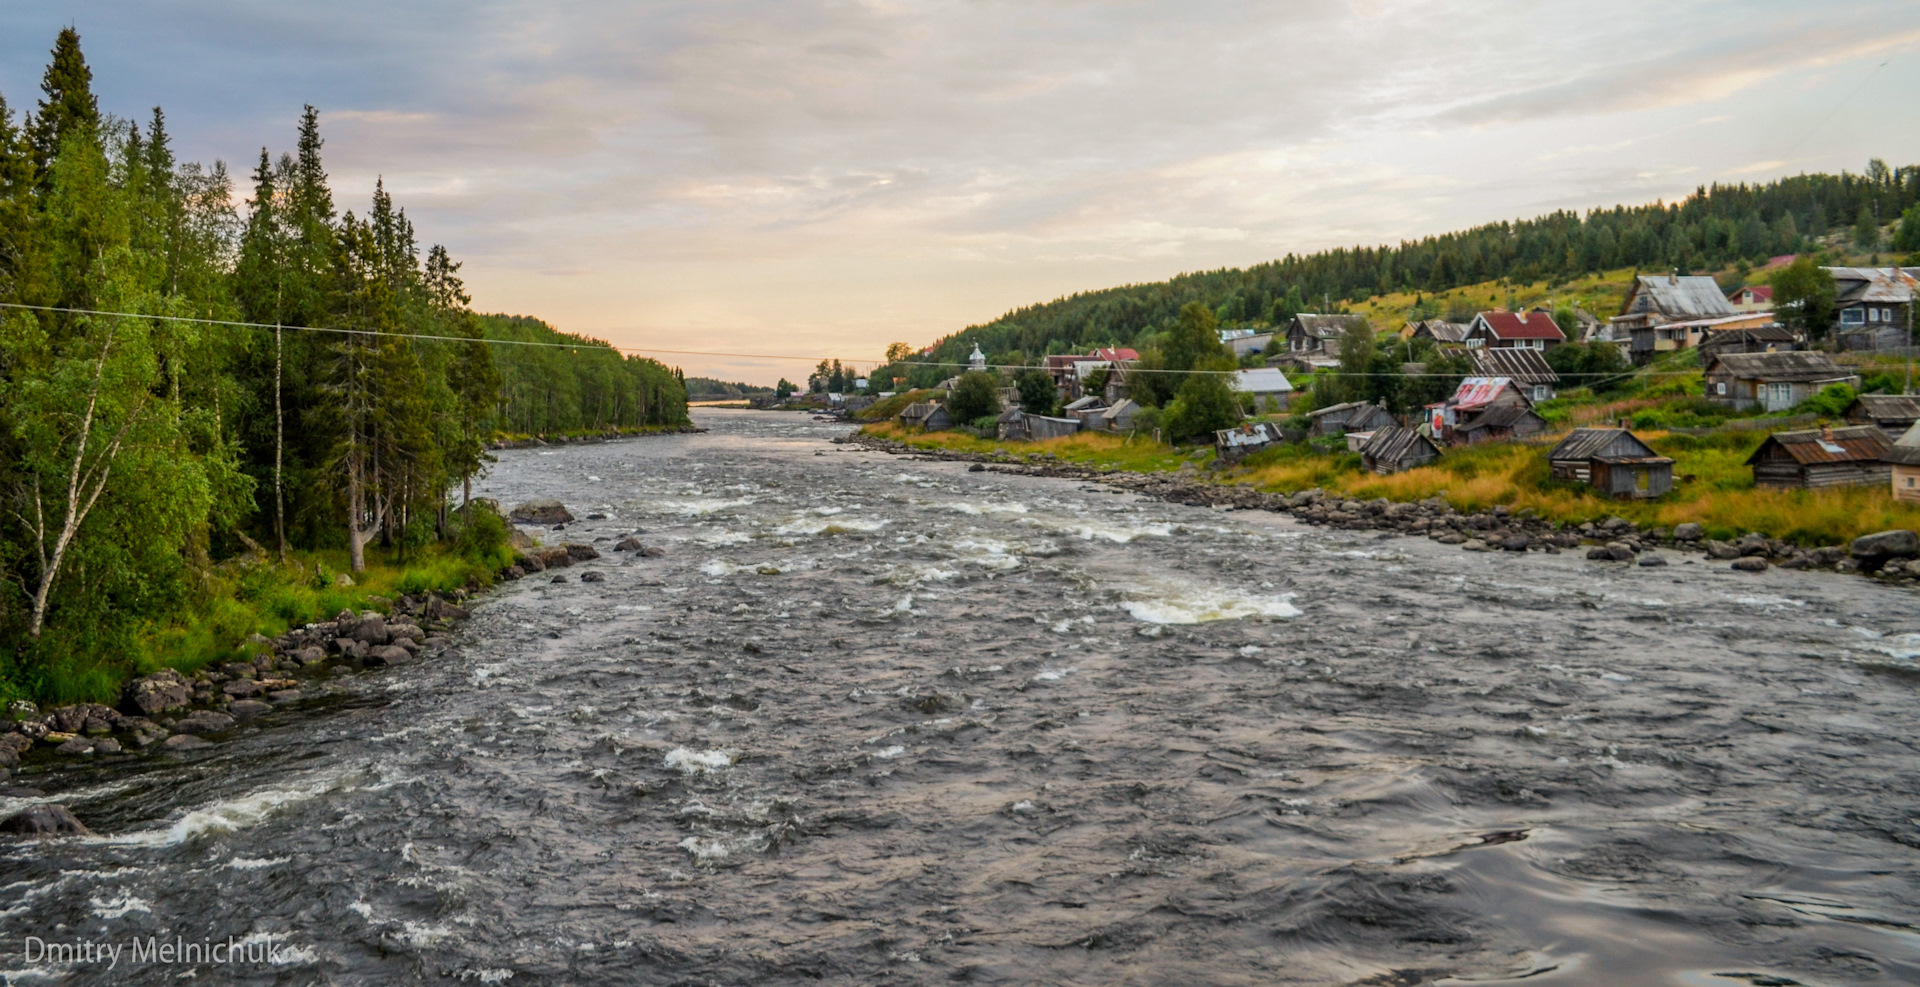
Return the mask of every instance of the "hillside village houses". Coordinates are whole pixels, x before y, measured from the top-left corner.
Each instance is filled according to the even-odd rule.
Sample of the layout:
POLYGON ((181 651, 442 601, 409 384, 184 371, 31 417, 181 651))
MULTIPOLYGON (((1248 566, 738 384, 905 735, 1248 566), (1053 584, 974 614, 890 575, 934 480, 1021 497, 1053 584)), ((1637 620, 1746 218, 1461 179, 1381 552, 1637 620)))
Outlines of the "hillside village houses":
POLYGON ((1852 425, 1870 425, 1880 428, 1892 440, 1899 441, 1920 419, 1920 395, 1865 394, 1859 396, 1843 413, 1843 417, 1852 425))
POLYGON ((1826 353, 1794 351, 1761 353, 1726 353, 1716 355, 1704 370, 1705 398, 1741 410, 1757 405, 1765 411, 1783 411, 1814 395, 1827 386, 1842 383, 1857 387, 1862 380, 1859 376, 1839 366, 1826 353))
POLYGON ((1473 349, 1470 354, 1476 376, 1507 378, 1523 389, 1530 401, 1536 404, 1553 399, 1560 380, 1556 372, 1552 370, 1539 350, 1514 348, 1473 349))
POLYGON ((1822 487, 1889 485, 1892 467, 1884 458, 1893 446, 1881 430, 1870 425, 1835 429, 1830 426, 1819 429, 1775 432, 1768 437, 1748 459, 1755 485, 1788 489, 1809 489, 1822 487))
POLYGON ((1540 311, 1517 313, 1499 310, 1478 313, 1468 327, 1464 342, 1468 349, 1493 348, 1519 348, 1543 351, 1567 341, 1567 337, 1548 312, 1540 311))
POLYGON ((1834 278, 1836 289, 1835 307, 1838 326, 1834 335, 1842 350, 1876 350, 1908 345, 1911 314, 1916 286, 1920 284, 1920 268, 1876 268, 1826 267, 1825 271, 1834 278))
POLYGON ((1450 322, 1438 318, 1420 321, 1408 322, 1401 332, 1402 337, 1408 339, 1430 339, 1438 346, 1444 349, 1454 349, 1463 348, 1466 344, 1467 324, 1450 322))
POLYGON ((1729 304, 1738 313, 1769 312, 1773 310, 1773 288, 1769 285, 1741 287, 1728 295, 1729 304))

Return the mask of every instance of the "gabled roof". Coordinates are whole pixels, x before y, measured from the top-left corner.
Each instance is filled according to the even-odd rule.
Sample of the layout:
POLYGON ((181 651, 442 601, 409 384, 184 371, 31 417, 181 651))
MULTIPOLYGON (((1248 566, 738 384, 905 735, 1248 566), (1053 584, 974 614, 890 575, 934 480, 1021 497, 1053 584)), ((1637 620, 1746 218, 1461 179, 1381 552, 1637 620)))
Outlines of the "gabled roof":
POLYGON ((1424 335, 1442 343, 1457 343, 1464 342, 1469 327, 1465 324, 1449 322, 1440 318, 1410 323, 1412 336, 1424 335))
POLYGON ((1110 422, 1118 420, 1121 416, 1138 412, 1139 406, 1131 398, 1123 398, 1102 412, 1100 417, 1110 422))
POLYGON ((1307 314, 1303 313, 1295 316, 1288 330, 1291 331, 1292 325, 1298 325, 1306 335, 1323 340, 1339 338, 1351 327, 1364 323, 1364 317, 1357 315, 1337 315, 1307 314))
POLYGON ((1476 316, 1475 325, 1484 324, 1495 338, 1503 340, 1520 339, 1565 340, 1566 336, 1547 312, 1516 313, 1496 310, 1481 312, 1476 316))
POLYGON ((1902 420, 1913 421, 1920 418, 1920 395, 1890 395, 1868 394, 1859 396, 1847 410, 1849 417, 1857 410, 1876 420, 1902 420))
POLYGON ((1347 402, 1325 407, 1307 413, 1309 418, 1319 418, 1333 413, 1359 409, 1370 406, 1370 402, 1357 401, 1355 402, 1347 402))
POLYGON ((1485 428, 1509 428, 1529 419, 1537 421, 1544 427, 1547 422, 1526 406, 1505 405, 1490 408, 1470 421, 1461 424, 1455 429, 1460 432, 1470 432, 1485 428))
POLYGON ((1475 376, 1464 378, 1451 399, 1447 402, 1459 409, 1468 410, 1486 405, 1498 397, 1501 392, 1512 386, 1511 380, 1503 376, 1475 376))
POLYGON ((1882 457, 1884 461, 1911 466, 1920 466, 1920 423, 1916 423, 1896 442, 1888 450, 1882 457))
POLYGON ((1521 348, 1491 347, 1469 350, 1476 374, 1491 377, 1507 377, 1524 384, 1557 384, 1559 379, 1540 351, 1521 348))
POLYGON ((1087 395, 1066 404, 1062 410, 1073 412, 1085 410, 1095 410, 1104 406, 1102 399, 1096 395, 1087 395))
POLYGON ((1823 267, 1837 282, 1836 302, 1842 306, 1859 303, 1902 304, 1912 301, 1916 277, 1910 271, 1915 269, 1883 268, 1823 267))
POLYGON ((1108 361, 1135 361, 1139 360, 1139 355, 1134 349, 1121 347, 1110 347, 1106 348, 1096 348, 1093 353, 1093 359, 1108 361))
POLYGON ((1585 460, 1593 458, 1624 437, 1638 450, 1630 455, 1644 457, 1658 457, 1658 453, 1626 429, 1612 428, 1583 427, 1575 429, 1548 454, 1549 460, 1585 460))
POLYGON ((1879 428, 1869 425, 1831 429, 1830 435, 1824 430, 1804 430, 1772 433, 1746 462, 1749 466, 1758 461, 1770 447, 1779 447, 1802 465, 1879 460, 1893 445, 1879 428))
POLYGON ((1239 370, 1232 381, 1232 389, 1237 392, 1264 394, 1292 392, 1293 388, 1282 371, 1272 368, 1239 370))
POLYGON ((1763 353, 1726 353, 1717 355, 1707 369, 1708 374, 1718 369, 1737 378, 1771 382, 1814 382, 1843 379, 1853 376, 1851 372, 1837 365, 1824 353, 1805 351, 1763 353))
POLYGON ((1427 436, 1415 429, 1396 426, 1383 426, 1375 430, 1359 451, 1363 456, 1378 460, 1397 462, 1405 459, 1417 444, 1424 443, 1432 448, 1436 455, 1441 452, 1440 447, 1427 436))
POLYGON ((1736 314, 1714 278, 1703 276, 1640 275, 1630 289, 1626 301, 1629 307, 1637 295, 1649 295, 1652 310, 1671 318, 1700 318, 1736 314))
POLYGON ((1735 296, 1744 293, 1749 295, 1753 300, 1761 302, 1771 302, 1773 294, 1773 289, 1771 285, 1756 285, 1737 288, 1728 293, 1729 301, 1735 296))

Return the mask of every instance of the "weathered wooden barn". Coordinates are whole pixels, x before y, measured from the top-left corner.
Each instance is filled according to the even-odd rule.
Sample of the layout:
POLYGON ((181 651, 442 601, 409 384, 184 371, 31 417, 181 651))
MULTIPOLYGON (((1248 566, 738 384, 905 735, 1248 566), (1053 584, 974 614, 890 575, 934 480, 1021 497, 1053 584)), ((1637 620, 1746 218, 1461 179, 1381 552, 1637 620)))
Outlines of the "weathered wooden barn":
POLYGON ((1559 480, 1587 484, 1612 497, 1630 499, 1651 499, 1667 493, 1672 488, 1674 460, 1662 456, 1625 428, 1576 428, 1548 454, 1552 478, 1559 480))
POLYGON ((1509 405, 1499 405, 1466 415, 1448 432, 1455 444, 1469 445, 1485 442, 1526 440, 1543 434, 1550 428, 1549 423, 1529 407, 1509 405))
POLYGON ((1870 486, 1890 483, 1891 465, 1883 458, 1893 446, 1883 431, 1874 426, 1857 426, 1838 429, 1830 428, 1772 433, 1747 461, 1757 486, 1792 489, 1846 486, 1870 486))
POLYGON ((1121 398, 1098 415, 1099 429, 1118 433, 1132 430, 1134 418, 1142 408, 1130 398, 1121 398))
POLYGON ((1388 425, 1396 424, 1394 417, 1382 406, 1365 402, 1348 402, 1314 410, 1307 415, 1312 422, 1308 433, 1314 437, 1339 435, 1356 431, 1369 431, 1388 425))
POLYGON ((1825 353, 1803 351, 1754 353, 1719 353, 1705 363, 1704 378, 1708 399, 1740 410, 1758 405, 1765 411, 1785 411, 1831 384, 1843 383, 1858 387, 1860 379, 1857 374, 1838 365, 1825 353))
POLYGON ((1215 431, 1216 458, 1222 461, 1233 462, 1283 439, 1277 424, 1261 422, 1246 422, 1236 427, 1215 431))
POLYGON ((1920 395, 1900 395, 1862 394, 1846 410, 1843 415, 1850 424, 1875 426, 1886 432, 1890 440, 1897 441, 1920 419, 1920 395))
POLYGON ((952 429, 954 425, 953 419, 942 404, 932 401, 909 404, 898 416, 900 421, 905 425, 921 427, 929 431, 952 429))
POLYGON ((1897 500, 1920 504, 1920 424, 1915 424, 1892 446, 1882 459, 1889 465, 1893 494, 1897 500))
POLYGON ((1360 451, 1364 468, 1375 473, 1390 474, 1401 472, 1432 462, 1442 455, 1440 447, 1431 439, 1416 429, 1399 426, 1385 426, 1375 431, 1360 451))

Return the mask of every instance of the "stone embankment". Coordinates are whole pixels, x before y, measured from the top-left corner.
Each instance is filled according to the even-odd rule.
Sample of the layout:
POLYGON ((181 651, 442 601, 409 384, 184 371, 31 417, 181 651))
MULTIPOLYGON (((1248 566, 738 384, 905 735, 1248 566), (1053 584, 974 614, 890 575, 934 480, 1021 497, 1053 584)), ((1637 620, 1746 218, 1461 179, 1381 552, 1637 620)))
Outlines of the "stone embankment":
POLYGON ((894 440, 859 434, 841 441, 893 454, 973 463, 972 469, 1087 480, 1122 487, 1166 501, 1193 506, 1285 512, 1308 524, 1421 536, 1468 551, 1547 552, 1584 551, 1587 560, 1658 568, 1669 563, 1663 552, 1699 553, 1741 571, 1763 571, 1769 568, 1837 570, 1908 583, 1920 580, 1920 535, 1903 529, 1857 538, 1851 545, 1806 548, 1752 532, 1730 542, 1707 539, 1698 523, 1643 529, 1621 516, 1572 526, 1500 506, 1477 512, 1461 512, 1438 497, 1416 502, 1350 499, 1316 489, 1279 495, 1205 480, 1194 462, 1173 473, 1147 473, 1061 462, 1051 454, 1030 454, 1023 459, 1004 454, 984 454, 915 448, 894 440))

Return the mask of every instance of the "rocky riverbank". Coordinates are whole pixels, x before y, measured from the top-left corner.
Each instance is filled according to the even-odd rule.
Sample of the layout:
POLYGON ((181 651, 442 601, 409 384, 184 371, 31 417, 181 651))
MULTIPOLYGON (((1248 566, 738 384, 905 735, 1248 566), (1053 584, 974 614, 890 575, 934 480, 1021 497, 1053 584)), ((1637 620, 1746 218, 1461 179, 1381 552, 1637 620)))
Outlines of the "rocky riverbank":
POLYGON ((654 436, 701 433, 708 430, 692 425, 678 426, 664 426, 643 431, 569 436, 564 435, 546 436, 536 436, 519 439, 499 439, 488 443, 488 448, 494 450, 533 448, 567 445, 595 444, 654 436))
MULTIPOLYGON (((296 707, 324 690, 325 679, 432 658, 449 649, 451 632, 471 615, 466 606, 478 585, 446 595, 435 593, 400 597, 384 609, 342 610, 333 620, 305 625, 270 639, 256 634, 248 643, 263 649, 252 659, 204 667, 189 674, 168 668, 127 682, 117 704, 84 703, 43 710, 27 702, 15 702, 0 721, 0 795, 30 798, 42 796, 40 789, 14 784, 13 773, 23 765, 47 764, 63 758, 142 758, 195 749, 225 740, 241 729, 269 722, 278 710, 296 707)), ((602 557, 593 546, 572 543, 543 548, 523 541, 514 563, 498 574, 504 582, 602 557)), ((83 832, 85 827, 62 808, 37 805, 0 821, 0 831, 36 835, 83 832)), ((663 552, 630 536, 615 549, 653 557, 663 552)), ((583 582, 600 581, 602 574, 590 571, 580 577, 583 582)))
POLYGON ((861 433, 843 441, 895 455, 974 463, 973 469, 1086 480, 1126 488, 1157 499, 1192 506, 1284 512, 1308 524, 1388 532, 1433 540, 1473 552, 1561 552, 1580 549, 1592 561, 1653 567, 1669 564, 1664 552, 1704 555, 1706 560, 1726 563, 1735 570, 1818 569, 1856 573, 1880 580, 1912 584, 1920 580, 1920 535, 1902 529, 1857 538, 1852 544, 1806 548, 1754 532, 1726 542, 1706 538, 1699 524, 1643 529, 1621 516, 1569 526, 1524 511, 1512 512, 1501 506, 1478 512, 1462 512, 1438 497, 1416 502, 1346 499, 1315 488, 1281 495, 1210 481, 1191 461, 1172 473, 1145 473, 1062 462, 1051 454, 1034 453, 1024 457, 927 449, 861 433))

